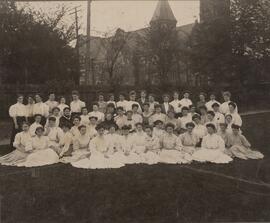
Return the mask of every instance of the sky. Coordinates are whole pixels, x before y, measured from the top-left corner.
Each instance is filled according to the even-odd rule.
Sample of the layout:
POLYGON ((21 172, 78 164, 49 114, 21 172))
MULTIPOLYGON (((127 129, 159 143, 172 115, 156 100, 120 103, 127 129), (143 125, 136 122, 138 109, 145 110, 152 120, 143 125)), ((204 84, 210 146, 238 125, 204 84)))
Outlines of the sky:
MULTIPOLYGON (((91 35, 102 36, 105 34, 111 33, 118 28, 120 28, 126 31, 131 31, 143 28, 148 26, 158 1, 147 0, 149 1, 120 1, 106 0, 104 1, 93 1, 91 5, 91 35)), ((35 10, 42 11, 49 14, 53 14, 63 6, 64 6, 70 9, 70 13, 74 12, 73 7, 79 7, 79 22, 81 26, 80 33, 82 34, 86 34, 86 26, 87 4, 85 1, 80 2, 68 2, 70 1, 63 2, 38 2, 18 3, 19 7, 25 6, 35 10)), ((177 26, 193 23, 195 19, 199 19, 199 1, 193 0, 176 0, 172 1, 168 1, 178 22, 177 26)), ((74 14, 70 14, 65 17, 65 24, 71 24, 74 20, 74 14)))

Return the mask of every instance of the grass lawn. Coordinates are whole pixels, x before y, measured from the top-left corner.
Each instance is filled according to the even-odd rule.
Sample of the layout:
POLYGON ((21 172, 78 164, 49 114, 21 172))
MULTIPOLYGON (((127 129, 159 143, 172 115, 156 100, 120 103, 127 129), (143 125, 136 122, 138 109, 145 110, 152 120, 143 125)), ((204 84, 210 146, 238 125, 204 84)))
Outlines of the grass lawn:
MULTIPOLYGON (((86 222, 95 223, 128 223, 147 222, 151 223, 184 222, 204 222, 261 221, 270 222, 270 145, 270 119, 269 114, 265 114, 245 116, 243 129, 245 134, 252 144, 266 155, 265 159, 257 161, 253 160, 244 161, 238 160, 226 165, 204 164, 194 163, 190 165, 170 165, 160 164, 151 166, 143 165, 130 165, 116 170, 86 170, 73 168, 69 165, 59 164, 46 167, 34 168, 0 167, 1 218, 2 222, 55 223, 65 222, 80 223, 86 222)), ((1 146, 0 150, 2 154, 6 153, 10 148, 1 146)))

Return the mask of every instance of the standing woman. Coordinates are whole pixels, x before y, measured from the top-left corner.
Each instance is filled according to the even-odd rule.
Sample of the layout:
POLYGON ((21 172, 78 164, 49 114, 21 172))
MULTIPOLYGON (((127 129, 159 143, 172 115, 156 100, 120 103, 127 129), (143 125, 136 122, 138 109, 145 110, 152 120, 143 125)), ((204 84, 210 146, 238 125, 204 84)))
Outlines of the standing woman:
POLYGON ((59 105, 57 106, 60 110, 60 114, 62 117, 64 109, 68 107, 70 107, 66 104, 66 100, 64 96, 60 96, 59 105))
POLYGON ((101 113, 105 114, 103 113, 106 113, 107 106, 107 102, 105 101, 104 96, 101 92, 98 96, 98 103, 97 101, 98 105, 98 109, 101 113))
POLYGON ((81 101, 79 97, 79 92, 77 91, 72 91, 72 102, 70 103, 71 115, 72 120, 73 119, 73 117, 82 115, 81 114, 81 109, 86 106, 85 102, 81 101))
POLYGON ((10 145, 13 146, 14 139, 16 134, 22 131, 22 124, 25 120, 26 122, 26 109, 24 104, 23 103, 24 98, 23 95, 19 94, 17 97, 17 103, 13 105, 9 108, 9 115, 13 120, 13 125, 10 142, 10 145))
POLYGON ((39 114, 42 116, 41 124, 43 127, 46 123, 46 120, 49 115, 49 106, 47 104, 43 103, 42 98, 40 94, 36 94, 35 97, 35 99, 36 103, 34 104, 33 113, 34 115, 39 114))
POLYGON ((34 113, 33 115, 35 101, 33 97, 34 96, 29 95, 27 98, 27 102, 28 102, 26 106, 25 105, 26 111, 26 115, 27 123, 28 121, 31 125, 35 120, 34 119, 34 113))
POLYGON ((48 165, 56 163, 60 160, 57 154, 54 150, 49 148, 49 138, 46 136, 44 136, 44 128, 42 127, 37 127, 36 132, 36 136, 32 138, 32 152, 29 154, 24 162, 18 164, 18 166, 23 166, 27 167, 40 166, 48 165))
POLYGON ((17 133, 15 137, 15 139, 13 143, 13 147, 17 149, 8 154, 4 156, 0 157, 0 164, 5 165, 15 165, 19 162, 24 160, 32 149, 31 140, 31 136, 29 132, 29 125, 27 122, 23 122, 22 127, 22 132, 17 133))

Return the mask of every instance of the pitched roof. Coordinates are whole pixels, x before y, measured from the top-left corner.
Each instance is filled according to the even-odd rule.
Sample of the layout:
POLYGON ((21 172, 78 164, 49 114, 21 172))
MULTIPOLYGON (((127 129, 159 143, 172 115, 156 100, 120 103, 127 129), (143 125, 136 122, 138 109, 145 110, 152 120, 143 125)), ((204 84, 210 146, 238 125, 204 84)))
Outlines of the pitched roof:
POLYGON ((159 0, 153 16, 151 20, 151 22, 152 22, 160 20, 168 20, 177 22, 177 21, 169 4, 168 0, 159 0))

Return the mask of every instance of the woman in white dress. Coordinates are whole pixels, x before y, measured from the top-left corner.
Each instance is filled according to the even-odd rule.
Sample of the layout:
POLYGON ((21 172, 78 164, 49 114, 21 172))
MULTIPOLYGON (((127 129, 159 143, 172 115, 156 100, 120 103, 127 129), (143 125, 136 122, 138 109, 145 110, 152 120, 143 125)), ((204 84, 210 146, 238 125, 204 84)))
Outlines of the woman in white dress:
POLYGON ((136 130, 134 134, 133 133, 134 143, 134 152, 140 156, 140 154, 144 153, 146 149, 145 144, 146 146, 146 134, 143 130, 143 126, 142 123, 137 123, 135 124, 136 130))
POLYGON ((158 138, 160 139, 165 133, 164 129, 162 128, 164 128, 164 124, 163 121, 159 120, 156 120, 154 123, 153 131, 153 135, 158 138))
POLYGON ((43 127, 37 127, 36 132, 36 136, 32 138, 32 149, 31 153, 27 156, 25 161, 21 163, 18 164, 18 166, 32 167, 37 166, 41 166, 54 164, 59 162, 59 158, 57 154, 54 150, 49 148, 49 138, 46 136, 44 136, 44 131, 43 127))
POLYGON ((190 122, 186 124, 186 127, 187 131, 179 136, 179 140, 181 141, 182 146, 182 150, 187 153, 191 155, 192 154, 196 151, 196 147, 199 141, 199 139, 196 134, 194 134, 193 130, 195 126, 196 125, 192 122, 190 122))
POLYGON ((26 118, 28 123, 29 121, 29 124, 32 124, 34 121, 34 115, 33 113, 35 101, 33 97, 34 96, 28 95, 27 100, 27 105, 25 106, 26 112, 26 118))
POLYGON ((193 134, 196 135, 199 140, 198 144, 197 145, 198 148, 199 146, 200 148, 203 137, 207 135, 207 128, 201 123, 201 119, 200 115, 197 114, 192 117, 193 123, 194 121, 195 126, 193 130, 193 134))
POLYGON ((187 163, 191 161, 191 160, 182 150, 182 146, 181 142, 178 138, 174 133, 174 128, 176 127, 172 124, 170 123, 165 126, 165 130, 166 132, 163 136, 160 141, 161 147, 160 158, 159 162, 164 163, 176 164, 187 163))
POLYGON ((151 126, 146 126, 144 129, 146 134, 145 143, 145 148, 144 153, 141 153, 140 155, 142 164, 143 163, 145 163, 150 165, 155 164, 159 162, 160 144, 159 138, 153 135, 153 131, 151 126))
POLYGON ((22 131, 22 124, 25 120, 26 122, 26 108, 24 104, 23 103, 24 98, 23 95, 18 95, 17 98, 17 103, 9 107, 9 116, 12 118, 13 122, 13 126, 11 134, 10 144, 12 147, 15 137, 16 134, 22 131))
POLYGON ((63 136, 64 137, 60 138, 59 146, 60 144, 60 151, 61 151, 59 155, 61 157, 66 156, 70 156, 72 152, 73 148, 73 136, 71 132, 70 131, 70 125, 68 124, 64 124, 62 127, 63 132, 63 136))
POLYGON ((227 105, 229 105, 229 114, 231 114, 232 115, 233 123, 241 127, 242 125, 242 121, 241 117, 238 113, 236 109, 237 109, 237 107, 235 103, 233 102, 231 102, 227 105))
POLYGON ((41 123, 42 119, 42 115, 40 114, 35 114, 34 116, 34 120, 35 120, 33 124, 32 123, 29 129, 29 132, 31 136, 32 137, 33 137, 37 134, 36 133, 35 134, 37 127, 42 127, 41 123))
POLYGON ((49 126, 45 127, 45 135, 48 136, 49 140, 49 148, 53 149, 57 154, 60 154, 61 150, 60 146, 60 142, 64 135, 64 134, 61 128, 57 126, 56 125, 56 118, 54 117, 50 117, 48 120, 48 125, 49 126))
POLYGON ((88 116, 88 111, 87 107, 83 107, 81 110, 81 114, 82 113, 80 116, 81 120, 81 124, 83 125, 87 125, 86 126, 90 124, 89 115, 88 116))
POLYGON ((79 127, 81 124, 81 118, 78 116, 74 116, 73 119, 73 125, 70 131, 75 138, 77 135, 80 135, 79 127))
POLYGON ((84 159, 90 156, 90 151, 89 147, 91 138, 90 137, 89 133, 87 132, 87 128, 85 125, 81 125, 78 127, 79 133, 74 136, 73 145, 73 151, 71 155, 71 158, 67 159, 65 159, 66 162, 70 161, 72 165, 77 167, 83 164, 80 162, 79 161, 84 159))
POLYGON ((178 118, 180 122, 181 130, 182 133, 186 131, 186 125, 188 122, 192 122, 192 118, 189 114, 189 108, 184 106, 183 108, 182 106, 182 117, 180 117, 178 118))
POLYGON ((152 127, 153 126, 155 121, 160 120, 161 120, 164 124, 167 116, 163 113, 162 112, 162 106, 159 104, 155 104, 154 109, 155 107, 155 112, 149 119, 149 123, 152 127))
POLYGON ((222 163, 228 163, 232 161, 231 157, 225 154, 225 144, 221 136, 217 135, 215 125, 211 123, 210 123, 206 125, 208 133, 203 139, 202 142, 202 147, 198 151, 194 152, 192 156, 195 161, 203 162, 222 163))
POLYGON ((233 124, 232 127, 232 133, 228 135, 227 145, 229 148, 229 150, 232 155, 232 157, 235 157, 246 160, 247 159, 261 159, 265 156, 263 154, 257 151, 255 151, 251 149, 251 145, 244 135, 243 136, 240 132, 240 126, 233 124))
POLYGON ((133 135, 129 133, 130 129, 129 126, 124 125, 121 130, 122 132, 122 136, 119 137, 119 151, 118 155, 119 157, 119 161, 126 164, 140 163, 140 161, 141 161, 139 156, 135 151, 134 146, 135 148, 135 144, 133 135))
POLYGON ((66 100, 64 96, 60 96, 60 98, 58 106, 57 106, 60 110, 60 115, 62 116, 64 112, 64 109, 68 107, 70 107, 66 104, 66 100))
POLYGON ((5 165, 15 165, 19 162, 24 160, 29 154, 29 151, 32 151, 31 136, 29 132, 29 125, 27 122, 23 122, 22 125, 22 132, 16 134, 15 139, 13 143, 13 147, 16 148, 15 150, 8 154, 4 156, 0 157, 0 164, 5 165))
POLYGON ((90 143, 90 147, 91 155, 89 159, 89 164, 90 164, 89 168, 94 169, 115 168, 119 168, 125 165, 124 164, 124 163, 120 161, 110 157, 109 151, 110 149, 110 143, 107 138, 104 134, 105 129, 102 125, 98 124, 96 128, 98 135, 92 139, 90 143))

